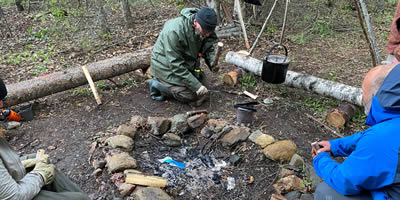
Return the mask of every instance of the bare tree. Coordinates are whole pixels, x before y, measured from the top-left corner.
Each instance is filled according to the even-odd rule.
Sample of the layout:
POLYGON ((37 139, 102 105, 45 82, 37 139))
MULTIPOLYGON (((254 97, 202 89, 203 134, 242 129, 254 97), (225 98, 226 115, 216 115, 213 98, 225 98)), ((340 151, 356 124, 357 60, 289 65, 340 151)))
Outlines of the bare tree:
POLYGON ((123 15, 124 15, 125 25, 126 29, 134 28, 135 26, 133 17, 132 17, 130 8, 128 0, 121 0, 123 15))
POLYGON ((96 0, 96 5, 98 9, 97 20, 97 26, 100 26, 101 30, 101 35, 110 33, 110 30, 107 23, 107 15, 104 8, 104 0, 96 0))
POLYGON ((15 0, 15 3, 17 7, 17 10, 20 12, 24 11, 24 7, 22 5, 22 0, 15 0))

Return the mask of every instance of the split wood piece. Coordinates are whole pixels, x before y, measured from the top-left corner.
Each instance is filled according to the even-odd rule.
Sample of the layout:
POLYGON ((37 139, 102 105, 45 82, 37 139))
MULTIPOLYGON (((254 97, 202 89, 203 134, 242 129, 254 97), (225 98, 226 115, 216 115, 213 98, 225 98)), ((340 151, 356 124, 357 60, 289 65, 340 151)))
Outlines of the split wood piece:
POLYGON ((44 149, 39 149, 36 154, 36 159, 42 159, 44 155, 45 151, 44 149))
MULTIPOLYGON (((9 107, 15 105, 26 102, 59 92, 63 91, 87 84, 87 81, 80 66, 79 67, 71 68, 67 70, 56 72, 24 81, 7 85, 8 95, 4 100, 5 107, 9 107)), ((106 79, 140 69, 144 69, 150 67, 150 59, 152 47, 142 49, 133 53, 129 53, 92 63, 87 65, 88 69, 91 74, 94 81, 106 79)))
POLYGON ((211 63, 211 67, 215 67, 218 63, 220 56, 222 52, 223 44, 222 42, 218 42, 215 50, 215 58, 214 62, 211 63))
POLYGON ((222 9, 223 9, 226 20, 227 23, 229 24, 233 23, 233 19, 231 13, 228 8, 226 4, 223 0, 220 1, 220 2, 222 9))
POLYGON ((245 43, 247 50, 250 49, 250 45, 249 44, 246 30, 243 19, 241 8, 239 0, 235 0, 235 5, 237 6, 237 10, 240 23, 242 28, 243 34, 245 41, 245 43))
MULTIPOLYGON (((356 105, 361 106, 362 94, 362 89, 323 79, 308 75, 303 74, 288 70, 284 84, 293 87, 311 91, 315 92, 321 95, 332 97, 339 100, 348 102, 356 105)), ((257 59, 250 56, 243 56, 236 52, 227 52, 225 59, 227 63, 230 63, 242 68, 255 74, 261 77, 261 74, 263 63, 262 61, 257 59)))
POLYGON ((195 110, 186 112, 186 115, 189 116, 190 116, 203 113, 208 113, 208 111, 204 109, 205 110, 195 110))
POLYGON ((147 186, 164 188, 167 184, 167 179, 161 177, 148 175, 138 174, 132 173, 128 173, 127 175, 126 173, 126 178, 125 183, 137 185, 147 186))
POLYGON ((229 32, 225 33, 217 33, 217 37, 220 39, 224 38, 228 38, 234 36, 238 36, 242 34, 241 32, 229 32))
POLYGON ((224 75, 223 80, 224 84, 231 86, 235 86, 238 82, 238 81, 242 76, 243 78, 244 73, 245 73, 243 69, 239 68, 236 68, 236 69, 224 75))
POLYGON ((94 94, 95 99, 98 105, 101 105, 102 103, 102 102, 93 81, 89 72, 87 66, 82 66, 82 69, 89 84, 93 94, 94 94))
POLYGON ((259 97, 258 96, 251 93, 247 91, 245 91, 242 93, 249 97, 255 100, 259 97))
POLYGON ((335 107, 334 111, 328 114, 327 113, 326 120, 328 123, 330 125, 337 128, 342 128, 345 124, 347 122, 351 119, 355 112, 355 107, 351 104, 343 103, 345 104, 340 104, 336 109, 335 107))

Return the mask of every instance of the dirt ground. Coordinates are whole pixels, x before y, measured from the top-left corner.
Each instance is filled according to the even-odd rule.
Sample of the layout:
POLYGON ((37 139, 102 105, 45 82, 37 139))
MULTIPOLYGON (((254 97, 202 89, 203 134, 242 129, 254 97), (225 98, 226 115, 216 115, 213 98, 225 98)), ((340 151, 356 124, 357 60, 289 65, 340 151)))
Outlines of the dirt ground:
MULTIPOLYGON (((100 92, 104 105, 98 107, 91 93, 82 92, 87 86, 49 96, 35 101, 35 118, 31 121, 22 123, 21 127, 7 131, 7 138, 20 154, 35 152, 39 149, 45 149, 50 155, 50 162, 56 164, 57 168, 69 177, 94 199, 112 199, 119 196, 118 188, 110 181, 110 175, 105 172, 98 178, 91 176, 94 169, 88 162, 89 152, 92 142, 112 134, 121 125, 130 121, 131 116, 138 115, 145 117, 154 116, 170 117, 196 109, 205 109, 209 111, 208 118, 223 119, 233 124, 236 122, 236 111, 233 104, 252 101, 248 97, 229 93, 227 91, 239 92, 245 89, 252 93, 259 95, 258 102, 268 98, 273 100, 272 104, 259 104, 251 130, 260 130, 273 136, 278 140, 289 139, 297 145, 297 153, 303 157, 307 163, 311 163, 311 142, 320 140, 336 138, 332 133, 317 122, 308 118, 307 113, 322 121, 326 113, 337 106, 340 102, 302 90, 264 83, 259 77, 255 77, 256 85, 246 89, 242 84, 233 88, 221 85, 221 76, 235 67, 221 61, 221 71, 214 74, 204 68, 212 84, 209 101, 197 108, 171 100, 160 102, 151 100, 144 82, 145 78, 133 72, 119 77, 113 77, 113 81, 105 80, 100 92), (123 85, 128 80, 132 82, 123 85), (122 85, 118 87, 114 82, 122 85)), ((321 37, 316 37, 304 44, 298 44, 290 40, 286 42, 292 61, 288 70, 300 72, 358 87, 360 87, 363 75, 371 68, 371 61, 367 45, 359 28, 353 28, 348 30, 321 37)), ((222 160, 227 160, 233 151, 242 158, 236 166, 222 170, 221 183, 215 183, 206 191, 194 196, 188 192, 182 193, 182 188, 170 186, 165 190, 176 199, 268 199, 273 192, 272 184, 277 180, 277 174, 282 165, 264 157, 261 149, 251 142, 245 142, 230 149, 224 149, 218 143, 214 148, 214 153, 222 160), (236 187, 231 191, 226 190, 226 180, 222 177, 235 177, 236 187), (256 179, 252 185, 247 183, 250 175, 256 179)), ((175 6, 163 5, 164 12, 155 11, 145 6, 138 8, 149 12, 136 13, 137 26, 133 35, 147 35, 145 40, 132 38, 126 43, 105 48, 98 55, 84 54, 76 58, 69 58, 70 54, 59 54, 66 59, 44 73, 61 70, 66 66, 75 66, 153 45, 164 21, 177 15, 178 10, 175 6), (157 24, 144 23, 151 20, 159 20, 157 24)), ((198 131, 185 135, 181 146, 174 148, 168 147, 156 138, 150 136, 144 129, 135 138, 134 150, 130 153, 138 162, 138 170, 148 173, 158 172, 161 165, 157 160, 172 155, 177 156, 181 149, 191 149, 186 157, 178 157, 180 162, 188 162, 197 158, 202 144, 208 140, 201 137, 198 131), (144 158, 143 154, 149 154, 150 160, 144 158)), ((32 68, 30 64, 14 65, 3 62, 0 66, 1 77, 9 84, 42 75, 29 73, 32 68)), ((279 30, 273 34, 262 38, 254 54, 255 58, 262 59, 267 50, 279 37, 279 30)), ((345 128, 338 131, 346 136, 366 128, 361 124, 365 116, 359 112, 345 128)), ((26 44, 18 40, 24 36, 16 36, 5 40, 0 49, 4 53, 15 52, 26 44)), ((238 37, 221 40, 226 45, 225 50, 235 51, 244 49, 244 40, 238 37)), ((386 34, 391 24, 377 24, 378 34, 386 34)), ((104 159, 104 149, 98 148, 91 159, 104 159)), ((286 35, 292 35, 306 30, 289 26, 286 35)), ((355 18, 345 27, 357 25, 356 11, 349 16, 355 18)), ((256 29, 250 29, 249 34, 252 42, 258 33, 256 29)), ((20 14, 11 15, 13 6, 5 11, 10 18, 18 18, 20 14)), ((20 17, 19 25, 31 23, 28 17, 20 17)), ((377 37, 378 43, 382 48, 385 43, 385 37, 377 37)), ((122 31, 119 38, 127 39, 122 31)), ((18 29, 12 25, 13 31, 18 29)))

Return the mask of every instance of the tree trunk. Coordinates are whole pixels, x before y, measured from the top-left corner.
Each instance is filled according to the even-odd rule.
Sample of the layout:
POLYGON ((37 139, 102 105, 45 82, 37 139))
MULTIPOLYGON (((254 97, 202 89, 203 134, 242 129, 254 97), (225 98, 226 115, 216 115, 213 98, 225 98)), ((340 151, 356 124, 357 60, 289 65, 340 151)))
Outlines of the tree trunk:
MULTIPOLYGON (((4 101, 6 107, 12 106, 18 104, 70 89, 87 84, 86 78, 80 66, 68 70, 57 72, 43 76, 13 84, 7 85, 8 95, 4 101)), ((139 69, 145 69, 149 67, 150 63, 151 47, 143 49, 134 53, 130 53, 93 63, 87 65, 89 71, 94 81, 106 79, 139 69)))
POLYGON ((96 0, 96 4, 98 9, 98 16, 97 25, 100 26, 101 30, 101 32, 100 34, 102 35, 110 33, 110 31, 107 22, 107 15, 104 8, 104 0, 96 0))
POLYGON ((20 12, 24 11, 24 7, 22 5, 22 0, 15 0, 15 3, 17 7, 17 10, 20 12))
POLYGON ((347 122, 351 119, 355 112, 355 108, 354 106, 350 104, 344 103, 345 104, 341 104, 336 108, 335 108, 333 112, 329 113, 326 117, 326 121, 332 126, 338 128, 342 128, 345 124, 347 122))
MULTIPOLYGON (((284 84, 294 87, 313 91, 319 94, 335 98, 342 101, 346 101, 356 105, 361 106, 362 94, 361 88, 357 88, 339 83, 315 77, 310 75, 306 75, 288 70, 284 84)), ((252 72, 260 76, 261 74, 263 62, 259 60, 249 56, 244 56, 235 52, 228 52, 226 55, 226 62, 230 63, 252 72)))
POLYGON ((128 0, 121 0, 123 15, 124 15, 125 25, 126 29, 134 28, 135 25, 134 22, 131 12, 128 0))
POLYGON ((226 4, 223 0, 221 0, 221 6, 223 10, 225 18, 226 18, 226 22, 227 24, 231 24, 233 23, 232 14, 228 8, 226 4))
POLYGON ((235 86, 238 82, 238 81, 244 74, 245 73, 243 69, 239 68, 238 68, 234 70, 225 74, 223 78, 224 85, 225 84, 231 86, 235 86))

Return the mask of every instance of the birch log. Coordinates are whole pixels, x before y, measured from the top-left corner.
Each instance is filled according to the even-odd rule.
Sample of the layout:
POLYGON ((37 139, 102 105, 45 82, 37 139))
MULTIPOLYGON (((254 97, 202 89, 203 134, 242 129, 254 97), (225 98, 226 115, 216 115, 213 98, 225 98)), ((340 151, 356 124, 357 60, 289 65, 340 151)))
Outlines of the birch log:
MULTIPOLYGON (((339 83, 319 78, 309 75, 307 75, 288 70, 286 78, 284 84, 290 86, 307 90, 310 90, 319 94, 335 98, 342 101, 346 101, 356 105, 361 106, 362 92, 361 88, 357 88, 339 83)), ((261 76, 262 66, 263 62, 259 60, 249 56, 244 56, 235 52, 230 51, 226 55, 226 62, 230 63, 249 71, 261 76)))
MULTIPOLYGON (((86 78, 80 66, 70 69, 42 76, 29 80, 7 85, 8 94, 4 101, 6 107, 12 106, 18 104, 70 89, 87 84, 86 78)), ((139 69, 145 69, 149 67, 152 46, 138 51, 134 53, 130 53, 86 65, 94 81, 106 79, 116 76, 139 69)))

